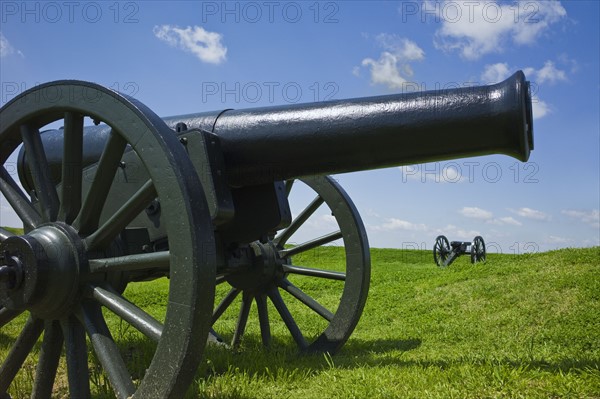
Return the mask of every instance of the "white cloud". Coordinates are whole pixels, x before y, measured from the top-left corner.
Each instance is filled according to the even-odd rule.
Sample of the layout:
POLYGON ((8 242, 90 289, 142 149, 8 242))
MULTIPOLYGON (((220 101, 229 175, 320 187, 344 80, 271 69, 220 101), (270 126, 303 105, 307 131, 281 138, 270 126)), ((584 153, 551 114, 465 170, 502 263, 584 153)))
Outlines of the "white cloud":
POLYGON ((521 226, 523 224, 522 223, 512 217, 508 216, 510 217, 504 217, 496 219, 497 221, 496 225, 497 224, 503 225, 504 224, 517 226, 521 226))
POLYGON ((14 48, 7 39, 1 31, 0 34, 0 57, 6 57, 12 54, 17 54, 21 56, 22 57, 24 57, 24 55, 21 51, 14 48))
POLYGON ((464 207, 458 212, 465 217, 482 221, 488 224, 501 226, 506 225, 518 226, 522 226, 522 223, 510 216, 495 218, 492 212, 476 207, 464 207))
POLYGON ((523 71, 530 81, 533 81, 537 84, 551 83, 555 83, 559 81, 566 81, 567 77, 565 71, 556 68, 554 62, 547 60, 542 68, 536 70, 535 68, 529 67, 525 68, 523 71))
MULTIPOLYGON (((425 57, 424 51, 415 43, 409 39, 400 37, 396 35, 385 34, 381 34, 376 37, 377 42, 385 50, 380 54, 379 59, 367 58, 363 59, 361 65, 370 69, 371 79, 371 84, 381 84, 386 86, 391 89, 400 89, 414 74, 411 63, 417 61, 422 61, 425 57)), ((359 71, 355 68, 353 72, 357 77, 359 71)))
POLYGON ((550 235, 547 240, 549 244, 559 244, 564 245, 569 244, 573 242, 573 240, 568 238, 558 236, 550 235))
POLYGON ((561 63, 569 67, 571 75, 572 74, 577 73, 579 70, 579 66, 578 62, 574 59, 571 59, 567 54, 563 53, 558 58, 561 63))
POLYGON ((417 224, 410 222, 394 218, 390 218, 385 222, 379 225, 371 226, 369 227, 375 231, 393 231, 397 230, 418 231, 427 231, 428 227, 424 224, 417 224))
MULTIPOLYGON (((532 83, 533 84, 538 85, 548 83, 553 84, 560 81, 566 81, 567 77, 565 71, 556 68, 553 62, 549 60, 547 60, 542 68, 538 69, 532 67, 528 67, 523 70, 525 74, 532 83)), ((546 102, 539 99, 536 95, 532 95, 532 111, 534 120, 542 118, 551 112, 550 106, 546 102)))
POLYGON ((494 217, 493 216, 492 212, 487 211, 477 207, 464 207, 458 212, 461 214, 466 217, 475 219, 484 220, 490 220, 494 217))
POLYGON ((153 32, 156 37, 173 47, 178 48, 193 54, 203 62, 215 64, 220 64, 226 60, 227 49, 222 43, 222 35, 215 32, 210 32, 199 26, 189 27, 183 29, 176 26, 162 25, 154 27, 153 32))
MULTIPOLYGON (((523 71, 526 77, 532 84, 532 91, 537 91, 536 89, 539 85, 548 83, 553 84, 560 81, 566 81, 567 77, 566 72, 557 68, 552 60, 547 60, 544 64, 542 68, 538 69, 531 67, 524 67, 523 71)), ((487 84, 497 83, 505 79, 518 69, 512 68, 506 63, 487 64, 481 75, 481 81, 487 84)), ((551 106, 534 94, 532 94, 532 110, 534 121, 548 115, 551 111, 551 106)))
POLYGON ((385 85, 391 89, 397 89, 402 88, 402 85, 408 81, 401 75, 397 65, 398 59, 392 54, 388 52, 383 52, 378 60, 367 58, 362 61, 362 66, 370 67, 371 73, 371 84, 381 84, 385 85))
POLYGON ((551 112, 550 107, 547 103, 541 100, 537 97, 536 96, 532 96, 532 115, 534 120, 540 119, 541 118, 545 116, 551 112))
POLYGON ((498 63, 494 64, 486 65, 484 71, 481 75, 482 82, 488 84, 492 84, 500 82, 507 78, 510 74, 510 70, 507 63, 498 63))
POLYGON ((552 83, 559 81, 566 81, 566 75, 564 71, 557 69, 552 61, 546 61, 545 65, 539 70, 535 72, 537 77, 536 82, 540 84, 547 82, 552 83))
POLYGON ((568 210, 563 210, 561 213, 578 220, 584 223, 596 228, 600 227, 600 214, 599 210, 596 209, 588 211, 568 210))
POLYGON ((552 0, 544 1, 532 1, 500 4, 494 1, 477 2, 467 1, 446 0, 441 2, 424 1, 423 7, 436 13, 442 21, 442 26, 436 33, 436 39, 434 43, 436 47, 448 51, 458 51, 465 59, 474 60, 486 54, 498 52, 502 52, 507 44, 518 45, 527 45, 534 44, 551 25, 566 17, 567 13, 559 1, 552 0))
POLYGON ((437 229, 434 234, 443 235, 449 238, 450 241, 457 240, 470 240, 477 236, 482 235, 481 231, 473 230, 466 230, 463 228, 455 226, 450 224, 441 229, 437 229))
POLYGON ((14 49, 6 38, 3 34, 4 33, 0 32, 0 57, 5 57, 14 52, 14 49))
POLYGON ((379 213, 373 209, 372 208, 368 208, 366 214, 367 216, 377 218, 381 217, 379 213))
MULTIPOLYGON (((337 222, 334 216, 328 213, 329 214, 314 215, 302 226, 315 231, 333 231, 339 229, 337 222)), ((296 217, 296 215, 293 216, 296 217)))
POLYGON ((393 34, 380 33, 376 38, 376 39, 382 47, 396 55, 403 60, 412 61, 420 61, 424 59, 425 53, 417 44, 407 38, 403 38, 393 34))
MULTIPOLYGON (((514 41, 518 44, 530 44, 536 41, 550 25, 559 21, 568 15, 566 11, 559 1, 553 0, 543 0, 541 1, 534 1, 522 2, 519 7, 518 11, 520 15, 517 16, 518 22, 513 33, 514 41)), ((511 3, 503 7, 507 10, 514 6, 511 3)))
POLYGON ((465 179, 462 175, 462 171, 458 169, 454 166, 448 166, 442 170, 442 182, 449 182, 456 183, 465 181, 465 179))
POLYGON ((524 218, 541 221, 548 221, 552 218, 551 217, 545 213, 541 211, 525 207, 523 207, 516 210, 511 210, 511 211, 524 218))

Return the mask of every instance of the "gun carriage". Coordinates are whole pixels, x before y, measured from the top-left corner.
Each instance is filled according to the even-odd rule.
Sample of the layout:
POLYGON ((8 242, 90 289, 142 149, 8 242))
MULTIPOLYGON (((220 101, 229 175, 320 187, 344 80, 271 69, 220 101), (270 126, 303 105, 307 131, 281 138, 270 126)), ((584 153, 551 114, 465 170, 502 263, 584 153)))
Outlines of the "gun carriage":
POLYGON ((209 337, 228 341, 233 347, 240 346, 255 305, 259 338, 265 346, 277 345, 285 334, 302 350, 336 352, 348 340, 363 311, 369 286, 370 260, 367 234, 355 206, 331 174, 498 153, 526 161, 533 146, 530 87, 520 71, 497 85, 279 107, 211 112, 161 119, 139 101, 95 84, 77 81, 60 81, 41 85, 16 97, 0 109, 0 191, 25 227, 22 236, 0 228, 0 327, 21 330, 0 368, 0 394, 7 392, 23 363, 40 339, 40 351, 31 397, 50 397, 57 373, 66 373, 70 397, 90 397, 87 339, 118 398, 180 398, 189 387, 209 337), (157 344, 141 371, 131 372, 107 323, 106 314, 111 313, 157 344), (125 291, 128 285, 166 277, 165 315, 153 315, 125 291), (293 236, 323 207, 333 225, 331 232, 293 246, 293 236), (309 250, 336 242, 344 246, 344 268, 338 271, 317 259, 303 257, 309 250), (301 184, 314 192, 312 201, 296 216, 291 213, 288 198, 301 184), (337 298, 321 297, 314 284, 331 284, 338 292, 337 298), (8 158, 20 147, 16 181, 8 158), (221 323, 224 314, 235 309, 239 312, 234 324, 221 323), (39 132, 56 120, 65 127, 39 132), (57 366, 64 347, 66 372, 57 366))
POLYGON ((456 241, 449 242, 447 238, 443 235, 441 235, 436 238, 433 249, 433 255, 436 265, 440 267, 447 267, 462 254, 470 254, 471 263, 484 262, 486 261, 486 249, 484 239, 480 236, 476 236, 472 242, 456 241))

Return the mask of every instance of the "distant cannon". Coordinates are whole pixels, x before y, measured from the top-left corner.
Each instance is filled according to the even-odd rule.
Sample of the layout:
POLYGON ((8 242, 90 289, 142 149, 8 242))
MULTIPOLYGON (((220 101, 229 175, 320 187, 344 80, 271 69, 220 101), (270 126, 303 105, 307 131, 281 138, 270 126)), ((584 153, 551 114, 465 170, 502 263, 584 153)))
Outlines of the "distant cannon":
POLYGON ((534 145, 529 85, 520 71, 497 85, 237 111, 227 110, 161 119, 139 101, 95 84, 77 81, 60 81, 41 85, 16 97, 0 109, 0 191, 25 227, 21 236, 0 228, 0 327, 22 325, 21 332, 0 367, 0 395, 8 391, 24 361, 44 333, 31 396, 49 398, 64 348, 70 397, 90 398, 87 338, 116 395, 121 398, 181 398, 190 384, 209 336, 239 347, 250 320, 257 320, 255 332, 266 347, 287 338, 304 351, 336 352, 344 345, 357 324, 366 302, 370 276, 370 254, 365 228, 350 198, 329 174, 499 153, 526 161, 534 145), (120 317, 131 332, 156 343, 150 357, 131 366, 112 335, 108 314, 120 317), (152 314, 125 290, 163 277, 169 294, 154 301, 164 300, 165 316, 152 314), (323 208, 329 230, 317 237, 294 244, 298 232, 313 222, 323 208), (345 249, 340 268, 310 253, 331 243, 341 243, 345 249), (314 198, 297 216, 291 213, 288 198, 301 185, 314 192, 314 198), (8 159, 22 144, 17 165, 20 184, 13 178, 8 159), (63 128, 39 132, 47 124, 62 120, 63 128), (238 308, 236 322, 228 324, 225 315, 238 308))
POLYGON ((436 238, 433 250, 433 255, 435 263, 440 267, 446 267, 448 266, 461 255, 470 253, 471 263, 486 262, 486 249, 484 239, 480 236, 476 236, 472 242, 454 241, 448 243, 448 239, 443 235, 441 235, 436 238))

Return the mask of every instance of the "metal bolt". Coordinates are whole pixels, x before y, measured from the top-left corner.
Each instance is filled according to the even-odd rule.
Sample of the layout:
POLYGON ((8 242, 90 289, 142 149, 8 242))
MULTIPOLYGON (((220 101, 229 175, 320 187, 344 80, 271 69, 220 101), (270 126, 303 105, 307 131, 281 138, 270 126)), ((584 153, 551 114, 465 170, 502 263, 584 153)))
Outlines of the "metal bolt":
POLYGON ((123 169, 126 167, 126 163, 124 161, 120 161, 119 163, 119 167, 123 169))
POLYGON ((14 271, 11 267, 7 266, 0 266, 0 281, 5 282, 5 281, 8 282, 11 278, 14 273, 14 271))
POLYGON ((10 290, 18 288, 21 284, 23 277, 23 268, 20 259, 14 256, 11 256, 8 252, 4 252, 3 260, 8 264, 0 266, 0 282, 7 284, 7 288, 10 290))
POLYGON ((160 211, 160 202, 156 199, 154 199, 146 209, 147 210, 145 210, 148 216, 152 216, 156 214, 160 211))
POLYGON ((188 130, 188 128, 186 124, 182 122, 180 122, 176 124, 175 129, 177 133, 182 132, 188 130))
POLYGON ((183 137, 179 139, 180 143, 184 145, 187 145, 188 140, 187 137, 183 137))

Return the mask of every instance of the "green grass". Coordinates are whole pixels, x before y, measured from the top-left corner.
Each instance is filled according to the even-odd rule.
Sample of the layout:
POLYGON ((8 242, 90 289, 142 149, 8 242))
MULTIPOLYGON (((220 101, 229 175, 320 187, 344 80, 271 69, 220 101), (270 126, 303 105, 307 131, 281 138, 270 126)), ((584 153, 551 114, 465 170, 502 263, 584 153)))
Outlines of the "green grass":
MULTIPOLYGON (((252 398, 544 398, 600 398, 600 248, 588 249, 565 250, 533 255, 488 255, 488 264, 472 266, 467 257, 460 258, 446 270, 434 267, 431 252, 412 252, 382 249, 372 251, 373 263, 372 284, 366 308, 356 331, 342 351, 336 356, 298 356, 285 350, 268 353, 250 350, 235 354, 212 350, 200 383, 199 397, 252 398)), ((333 258, 337 249, 327 249, 333 258)))
MULTIPOLYGON (((487 264, 471 265, 468 256, 461 257, 448 268, 440 269, 435 266, 430 252, 372 249, 372 282, 366 308, 355 332, 338 355, 299 355, 283 330, 273 330, 277 340, 271 350, 262 350, 258 327, 250 324, 247 329, 248 338, 238 352, 216 347, 209 347, 189 396, 201 398, 532 398, 600 398, 600 248, 570 249, 530 255, 489 255, 487 264)), ((150 283, 131 285, 126 293, 132 301, 160 317, 168 285, 164 279, 150 283)), ((151 346, 140 344, 139 334, 113 318, 108 321, 124 352, 136 358, 142 348, 152 355, 151 346)), ((340 249, 328 247, 307 255, 328 264, 328 268, 339 266, 340 249)), ((19 332, 8 325, 0 333, 0 358, 4 358, 11 336, 19 332)), ((97 371, 93 385, 100 398, 111 394, 102 374, 97 371)), ((13 397, 26 397, 28 372, 24 372, 17 388, 13 387, 13 397)), ((57 384, 57 398, 66 392, 64 377, 57 384)), ((233 323, 236 315, 233 311, 222 323, 233 323)), ((33 356, 28 367, 34 369, 35 360, 33 356)), ((144 362, 133 359, 134 366, 144 362)))
POLYGON ((18 235, 22 235, 24 231, 23 230, 22 228, 12 227, 1 227, 8 231, 14 234, 18 235))

